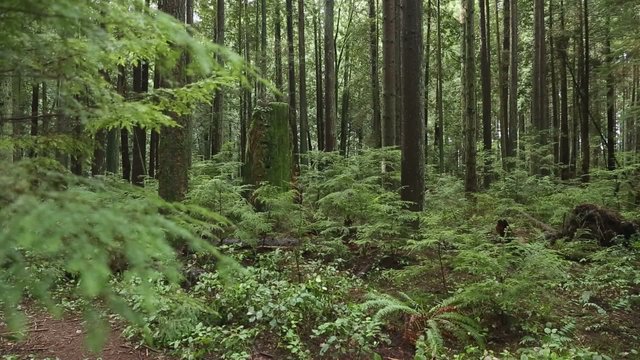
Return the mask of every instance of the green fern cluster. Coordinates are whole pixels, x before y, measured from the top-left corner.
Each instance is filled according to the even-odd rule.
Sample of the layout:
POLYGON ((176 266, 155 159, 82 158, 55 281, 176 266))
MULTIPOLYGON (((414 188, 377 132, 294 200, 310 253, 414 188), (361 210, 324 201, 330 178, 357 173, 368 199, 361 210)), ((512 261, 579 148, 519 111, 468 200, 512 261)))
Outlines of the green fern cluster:
POLYGON ((448 334, 463 342, 473 340, 480 346, 484 346, 484 335, 479 323, 472 318, 462 314, 456 307, 456 298, 451 298, 432 307, 425 307, 406 294, 401 292, 402 300, 387 294, 374 293, 369 295, 369 299, 361 305, 365 309, 377 309, 373 319, 380 321, 393 315, 399 313, 411 316, 405 331, 415 331, 419 336, 416 343, 416 359, 422 359, 435 358, 445 353, 445 334, 448 334))

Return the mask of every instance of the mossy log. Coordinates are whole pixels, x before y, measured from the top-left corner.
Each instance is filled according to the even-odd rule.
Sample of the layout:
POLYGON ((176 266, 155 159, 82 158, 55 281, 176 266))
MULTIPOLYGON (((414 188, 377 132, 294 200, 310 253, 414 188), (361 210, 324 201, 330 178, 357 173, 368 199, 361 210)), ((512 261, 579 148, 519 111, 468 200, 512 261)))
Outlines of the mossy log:
POLYGON ((272 185, 286 189, 290 188, 293 172, 293 151, 289 119, 289 107, 287 103, 274 102, 256 109, 253 114, 246 151, 246 161, 243 173, 245 183, 257 185, 265 181, 272 185))

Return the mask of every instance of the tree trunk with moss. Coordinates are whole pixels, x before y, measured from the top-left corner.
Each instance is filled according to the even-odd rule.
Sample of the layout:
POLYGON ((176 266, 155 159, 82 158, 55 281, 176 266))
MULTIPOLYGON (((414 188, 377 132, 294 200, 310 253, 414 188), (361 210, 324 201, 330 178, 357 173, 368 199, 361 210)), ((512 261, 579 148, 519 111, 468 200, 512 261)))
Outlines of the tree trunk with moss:
POLYGON ((257 185, 261 182, 266 181, 275 186, 285 189, 289 187, 293 172, 293 150, 289 120, 289 106, 285 103, 274 102, 259 108, 254 112, 246 152, 246 164, 243 172, 245 183, 257 185))

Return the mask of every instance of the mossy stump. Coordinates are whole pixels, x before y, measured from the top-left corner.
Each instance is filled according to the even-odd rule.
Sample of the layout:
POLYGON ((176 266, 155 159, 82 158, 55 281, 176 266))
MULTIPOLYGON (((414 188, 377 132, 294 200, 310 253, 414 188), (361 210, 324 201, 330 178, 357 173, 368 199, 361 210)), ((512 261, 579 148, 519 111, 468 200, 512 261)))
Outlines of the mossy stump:
POLYGON ((289 107, 287 103, 274 102, 258 108, 254 112, 249 132, 246 153, 246 160, 243 173, 245 183, 255 185, 265 181, 284 190, 289 189, 293 173, 293 151, 289 119, 289 107))

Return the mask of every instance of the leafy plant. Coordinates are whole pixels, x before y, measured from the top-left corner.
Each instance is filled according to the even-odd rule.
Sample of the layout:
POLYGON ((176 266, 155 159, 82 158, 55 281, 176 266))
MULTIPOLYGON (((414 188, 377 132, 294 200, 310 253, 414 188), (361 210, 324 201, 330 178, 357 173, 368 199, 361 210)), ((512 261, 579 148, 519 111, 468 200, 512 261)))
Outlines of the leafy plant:
POLYGON ((404 337, 414 343, 417 349, 416 359, 434 358, 444 353, 445 349, 445 335, 450 335, 461 341, 467 341, 471 339, 483 347, 484 339, 483 332, 478 322, 471 318, 460 313, 453 300, 443 302, 432 307, 424 307, 404 293, 399 293, 405 300, 401 300, 390 295, 377 293, 369 296, 368 300, 361 305, 365 309, 378 309, 374 316, 374 320, 380 321, 385 318, 397 313, 408 315, 404 331, 404 337))

